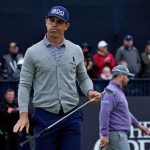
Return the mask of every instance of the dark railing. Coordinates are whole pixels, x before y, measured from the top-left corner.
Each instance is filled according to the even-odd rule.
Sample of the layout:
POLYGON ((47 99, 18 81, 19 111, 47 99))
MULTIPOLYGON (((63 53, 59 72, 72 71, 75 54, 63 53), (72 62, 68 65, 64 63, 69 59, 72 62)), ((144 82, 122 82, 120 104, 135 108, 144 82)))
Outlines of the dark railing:
MULTIPOLYGON (((124 90, 125 94, 128 96, 150 96, 150 79, 145 78, 145 79, 138 78, 136 79, 130 79, 130 81, 127 86, 124 90)), ((93 80, 94 85, 95 89, 96 90, 100 92, 103 91, 104 88, 108 85, 109 81, 103 80, 93 80)))
MULTIPOLYGON (((128 85, 124 90, 127 96, 150 96, 150 79, 142 79, 139 78, 135 79, 131 79, 128 85)), ((8 80, 3 80, 1 81, 0 82, 0 99, 2 99, 4 95, 4 94, 8 88, 14 89, 17 95, 18 85, 18 81, 8 80)), ((109 81, 103 80, 93 80, 95 90, 100 91, 98 92, 102 92, 104 88, 108 85, 109 81)), ((81 92, 79 89, 79 94, 81 94, 81 92)))

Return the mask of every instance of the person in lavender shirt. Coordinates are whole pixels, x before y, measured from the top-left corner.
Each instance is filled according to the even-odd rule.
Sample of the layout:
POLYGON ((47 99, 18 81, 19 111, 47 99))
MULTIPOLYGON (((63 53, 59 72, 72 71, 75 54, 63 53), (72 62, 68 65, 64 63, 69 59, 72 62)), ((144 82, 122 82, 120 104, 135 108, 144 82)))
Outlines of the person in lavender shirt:
POLYGON ((130 148, 127 137, 127 133, 130 129, 131 124, 135 126, 141 130, 141 131, 147 135, 150 134, 150 132, 148 128, 140 124, 137 119, 133 116, 128 107, 128 103, 124 93, 122 89, 128 84, 129 80, 128 76, 134 76, 134 74, 129 73, 129 72, 128 68, 122 65, 118 65, 112 69, 113 78, 110 82, 107 88, 113 91, 115 95, 110 95, 106 93, 103 96, 102 94, 101 108, 99 116, 100 139, 100 147, 104 150, 130 150, 130 148))

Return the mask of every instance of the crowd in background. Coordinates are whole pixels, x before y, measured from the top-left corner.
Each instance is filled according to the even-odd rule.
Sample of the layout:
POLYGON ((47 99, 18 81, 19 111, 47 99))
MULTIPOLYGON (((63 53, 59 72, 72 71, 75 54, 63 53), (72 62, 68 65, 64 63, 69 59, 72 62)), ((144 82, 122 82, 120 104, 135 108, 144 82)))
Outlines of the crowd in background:
POLYGON ((129 35, 125 35, 123 41, 122 45, 116 50, 116 52, 115 56, 112 55, 110 51, 110 45, 105 41, 99 41, 97 45, 97 49, 95 53, 91 53, 91 47, 87 44, 89 43, 83 43, 81 46, 85 59, 85 65, 87 69, 87 71, 89 75, 92 79, 99 79, 110 80, 112 76, 111 71, 111 70, 115 65, 120 64, 127 66, 130 72, 134 74, 135 74, 135 78, 149 78, 150 76, 150 41, 149 41, 145 44, 144 49, 142 54, 140 54, 138 50, 134 44, 134 41, 133 36, 129 35))
POLYGON ((19 143, 24 141, 29 137, 32 135, 32 120, 31 122, 30 131, 28 135, 24 132, 17 134, 13 133, 13 128, 17 121, 18 121, 19 117, 19 112, 17 100, 15 95, 15 91, 12 89, 7 89, 6 93, 5 93, 4 97, 0 102, 0 149, 5 150, 33 150, 34 146, 33 147, 34 143, 31 141, 28 145, 27 143, 24 147, 20 147, 19 144, 19 143))
MULTIPOLYGON (((131 73, 135 74, 135 78, 150 78, 150 40, 143 47, 143 52, 141 55, 138 50, 134 44, 134 40, 132 35, 125 35, 123 41, 120 47, 116 51, 114 56, 111 52, 109 43, 103 40, 98 42, 96 50, 93 50, 91 45, 85 42, 80 45, 82 49, 84 56, 84 62, 88 73, 91 78, 94 79, 111 80, 112 76, 111 69, 118 64, 126 65, 131 73)), ((4 150, 11 150, 9 149, 17 150, 19 146, 20 139, 26 139, 26 135, 17 135, 12 132, 14 126, 19 117, 18 105, 15 97, 15 93, 13 89, 8 89, 5 94, 3 99, 0 102, 0 147, 4 150)), ((20 53, 19 47, 16 42, 10 42, 9 47, 8 54, 3 55, 3 59, 0 62, 0 80, 19 80, 20 73, 23 60, 23 54, 20 53)), ((25 149, 31 150, 31 147, 29 145, 25 149)))
POLYGON ((18 148, 17 145, 17 139, 18 139, 17 135, 12 133, 13 127, 17 120, 18 120, 19 116, 19 112, 17 102, 15 98, 15 93, 12 89, 8 89, 6 92, 6 93, 3 100, 1 101, 0 106, 0 138, 1 148, 5 150, 5 149, 7 150, 14 149, 14 150, 18 148))
POLYGON ((9 45, 9 49, 7 54, 3 55, 3 57, 1 58, 3 58, 0 63, 1 65, 0 64, 1 77, 2 79, 6 79, 11 80, 11 79, 16 80, 18 80, 20 75, 21 66, 23 62, 23 53, 22 55, 19 51, 19 48, 16 42, 11 42, 9 45))
MULTIPOLYGON (((83 51, 83 52, 85 59, 84 61, 89 75, 92 79, 99 79, 110 80, 112 75, 111 74, 111 70, 115 65, 120 64, 127 66, 130 72, 135 74, 135 77, 144 78, 149 78, 150 76, 150 41, 147 42, 143 47, 143 52, 141 55, 138 50, 134 44, 134 40, 132 35, 125 35, 123 41, 123 42, 120 47, 116 50, 115 51, 115 56, 111 53, 110 46, 106 41, 99 41, 97 45, 97 49, 95 50, 92 49, 92 46, 85 42, 80 45, 83 51)), ((23 54, 20 53, 19 48, 16 42, 11 42, 9 45, 9 49, 8 54, 3 55, 2 60, 0 60, 0 78, 2 79, 15 80, 19 80, 20 73, 22 62, 23 64, 23 54)))

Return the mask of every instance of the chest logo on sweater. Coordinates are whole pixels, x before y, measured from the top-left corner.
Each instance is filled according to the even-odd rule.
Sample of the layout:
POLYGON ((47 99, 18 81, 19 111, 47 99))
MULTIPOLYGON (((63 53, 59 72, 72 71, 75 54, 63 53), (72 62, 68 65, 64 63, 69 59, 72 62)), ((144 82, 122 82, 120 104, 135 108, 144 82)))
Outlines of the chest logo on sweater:
POLYGON ((76 66, 76 61, 74 55, 72 58, 72 61, 70 61, 70 64, 74 66, 76 66))

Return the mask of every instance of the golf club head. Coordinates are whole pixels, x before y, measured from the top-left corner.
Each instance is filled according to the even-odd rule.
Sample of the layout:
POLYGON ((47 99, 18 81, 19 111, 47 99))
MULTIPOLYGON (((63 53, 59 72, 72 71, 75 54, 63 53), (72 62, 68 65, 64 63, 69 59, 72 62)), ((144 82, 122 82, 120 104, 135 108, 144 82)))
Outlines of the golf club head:
POLYGON ((110 95, 116 96, 116 93, 113 91, 107 88, 103 89, 110 95))

